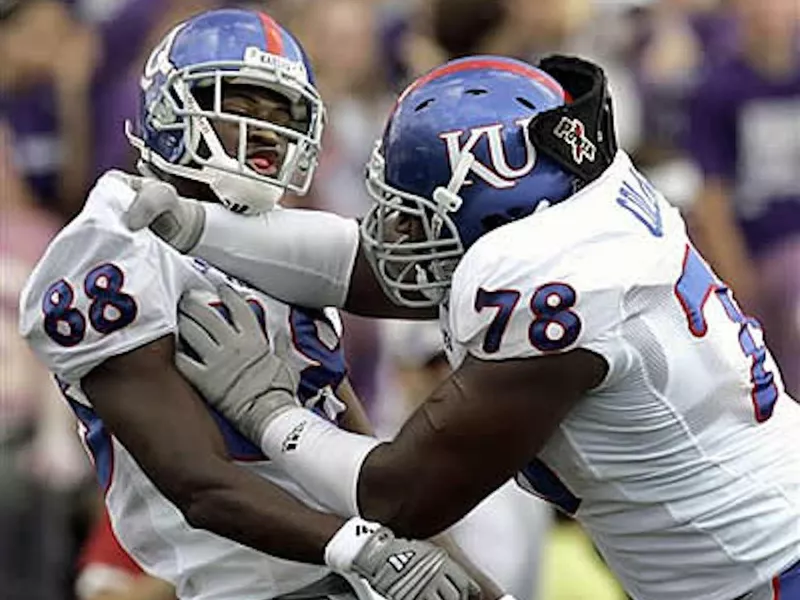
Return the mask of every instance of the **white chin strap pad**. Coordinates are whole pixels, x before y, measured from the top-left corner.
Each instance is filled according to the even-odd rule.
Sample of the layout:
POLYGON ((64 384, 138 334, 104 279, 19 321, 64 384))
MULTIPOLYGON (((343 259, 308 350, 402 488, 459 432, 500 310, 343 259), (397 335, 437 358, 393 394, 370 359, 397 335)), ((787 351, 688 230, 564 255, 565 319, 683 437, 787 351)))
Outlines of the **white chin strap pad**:
POLYGON ((272 210, 282 197, 284 192, 283 188, 229 172, 223 169, 238 169, 238 162, 232 158, 225 156, 212 155, 207 164, 203 166, 202 171, 205 179, 209 186, 226 207, 235 212, 248 215, 264 213, 272 210), (221 164, 224 168, 214 168, 221 164))
MULTIPOLYGON (((260 181, 236 172, 247 168, 234 158, 227 154, 218 136, 206 117, 196 118, 198 132, 210 150, 210 156, 201 169, 203 179, 226 207, 235 212, 250 215, 263 213, 272 210, 285 191, 282 187, 260 181)), ((196 138, 195 146, 199 145, 199 138, 196 138)), ((240 136, 244 133, 240 127, 240 136)), ((192 97, 190 104, 195 102, 192 97)))

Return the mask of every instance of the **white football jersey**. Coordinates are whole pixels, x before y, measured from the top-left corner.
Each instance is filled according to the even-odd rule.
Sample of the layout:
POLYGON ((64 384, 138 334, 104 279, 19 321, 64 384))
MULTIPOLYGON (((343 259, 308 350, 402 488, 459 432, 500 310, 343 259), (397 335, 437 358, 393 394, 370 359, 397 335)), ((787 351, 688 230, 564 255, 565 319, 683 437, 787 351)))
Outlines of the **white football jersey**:
POLYGON ((727 291, 689 242, 681 216, 635 169, 622 151, 605 175, 566 201, 502 227, 480 238, 468 251, 455 271, 448 308, 442 310, 442 325, 452 364, 457 367, 467 353, 485 361, 532 357, 584 348, 603 356, 610 367, 605 380, 568 415, 536 459, 518 474, 519 485, 549 500, 580 521, 633 598, 651 600, 730 600, 759 586, 800 558, 800 406, 783 391, 780 374, 766 347, 758 323, 743 315, 727 291))
MULTIPOLYGON (((115 531, 124 547, 146 571, 175 584, 181 599, 262 600, 296 590, 329 574, 328 568, 276 559, 208 532, 190 527, 178 509, 161 495, 124 447, 106 429, 79 386, 82 377, 104 360, 132 350, 165 335, 177 333, 177 304, 182 293, 191 289, 209 290, 210 302, 216 299, 212 290, 228 277, 201 260, 181 255, 146 230, 134 233, 125 229, 120 217, 135 195, 120 172, 109 172, 99 180, 80 215, 57 235, 29 279, 21 297, 21 331, 36 354, 56 376, 69 403, 82 423, 86 444, 95 464, 115 531)), ((282 356, 300 373, 299 396, 330 416, 337 403, 331 392, 345 377, 345 362, 339 342, 340 327, 336 313, 296 309, 233 281, 235 288, 246 292, 277 353, 282 356)), ((232 457, 244 467, 272 481, 316 508, 321 508, 216 412, 212 412, 232 457)))

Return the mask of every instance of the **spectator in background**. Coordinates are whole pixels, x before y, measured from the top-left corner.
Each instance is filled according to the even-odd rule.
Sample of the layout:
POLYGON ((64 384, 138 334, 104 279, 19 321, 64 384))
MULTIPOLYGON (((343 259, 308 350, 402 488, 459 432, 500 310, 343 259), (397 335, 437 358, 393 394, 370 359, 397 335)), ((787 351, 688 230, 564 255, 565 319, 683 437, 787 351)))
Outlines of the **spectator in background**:
POLYGON ((336 212, 348 216, 361 216, 370 205, 363 183, 364 169, 384 120, 392 105, 381 66, 376 59, 378 52, 378 14, 373 2, 369 0, 328 0, 323 4, 312 3, 297 15, 295 27, 315 69, 317 86, 324 101, 329 116, 320 164, 316 177, 311 200, 315 207, 336 212))
MULTIPOLYGON (((364 169, 392 102, 378 59, 378 13, 374 2, 367 0, 326 0, 306 4, 299 8, 291 21, 314 66, 318 89, 325 103, 328 116, 320 163, 309 195, 301 200, 304 206, 332 211, 350 217, 363 216, 371 202, 364 187, 364 169)), ((373 418, 373 404, 379 384, 379 369, 381 350, 377 324, 371 320, 343 314, 344 339, 350 378, 356 391, 373 418)))
POLYGON ((629 34, 623 44, 626 65, 632 74, 636 93, 642 108, 638 143, 630 149, 638 165, 671 202, 686 210, 696 198, 701 183, 699 171, 684 150, 688 123, 688 101, 706 64, 723 56, 730 46, 732 30, 731 18, 718 9, 719 0, 659 0, 630 9, 625 20, 629 34))
POLYGON ((403 4, 404 10, 392 5, 383 13, 381 54, 390 76, 393 89, 399 92, 407 82, 447 60, 473 54, 499 54, 527 60, 535 56, 562 48, 582 26, 590 13, 591 0, 543 0, 536 2, 524 0, 417 0, 403 4))
POLYGON ((629 18, 634 30, 631 42, 629 63, 635 75, 636 86, 643 103, 643 135, 637 154, 638 164, 647 167, 674 159, 684 153, 684 141, 688 122, 687 103, 707 60, 719 59, 727 50, 731 42, 732 26, 731 19, 717 10, 717 0, 659 0, 632 12, 629 18))
POLYGON ((77 600, 176 600, 174 587, 168 583, 145 574, 120 545, 113 531, 108 514, 101 504, 100 511, 81 554, 75 589, 77 600))
POLYGON ((6 127, 0 122, 0 318, 0 477, 0 596, 4 600, 61 599, 67 582, 72 549, 69 525, 74 490, 88 477, 89 465, 75 435, 76 422, 69 413, 54 381, 31 353, 17 332, 19 294, 31 270, 58 227, 47 214, 33 206, 25 184, 11 164, 9 135, 6 127))
POLYGON ((77 210, 76 200, 85 190, 90 176, 92 155, 90 138, 92 130, 89 87, 100 54, 100 40, 92 28, 74 19, 65 3, 54 0, 6 0, 6 8, 0 22, 0 53, 4 60, 0 89, 2 93, 1 113, 14 129, 15 161, 36 196, 50 203, 66 215, 77 210))
POLYGON ((432 4, 432 27, 435 38, 449 59, 456 58, 471 54, 498 54, 526 60, 536 55, 561 49, 564 45, 583 25, 590 13, 590 2, 586 0, 541 0, 537 2, 526 0, 435 0, 432 4))
POLYGON ((692 102, 688 140, 689 149, 704 175, 703 187, 694 210, 697 241, 721 278, 733 289, 739 302, 762 321, 770 347, 781 366, 787 388, 796 398, 800 393, 800 215, 800 5, 794 0, 732 0, 738 27, 737 50, 705 72, 692 102))
POLYGON ((380 30, 380 44, 381 60, 386 72, 388 85, 397 95, 413 79, 446 61, 446 56, 443 50, 433 39, 431 14, 433 3, 423 0, 410 0, 400 5, 391 3, 381 11, 380 30))
POLYGON ((117 12, 95 27, 80 20, 67 0, 0 0, 0 54, 3 58, 3 67, 0 71, 0 115, 13 129, 15 162, 37 200, 67 218, 77 212, 96 176, 111 167, 129 168, 133 156, 123 134, 124 120, 135 116, 138 93, 136 72, 151 35, 161 35, 164 23, 174 23, 188 12, 196 12, 218 3, 201 0, 125 0, 117 12))

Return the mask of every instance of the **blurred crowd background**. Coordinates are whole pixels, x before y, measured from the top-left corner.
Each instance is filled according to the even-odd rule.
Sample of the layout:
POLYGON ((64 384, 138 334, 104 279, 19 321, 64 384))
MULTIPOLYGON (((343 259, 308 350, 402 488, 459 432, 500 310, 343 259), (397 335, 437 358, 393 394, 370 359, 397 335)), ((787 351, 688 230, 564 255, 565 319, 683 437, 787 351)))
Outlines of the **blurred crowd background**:
MULTIPOLYGON (((150 47, 176 22, 202 10, 236 4, 266 9, 300 38, 310 55, 329 115, 322 160, 310 196, 288 202, 360 217, 369 205, 362 181, 364 165, 395 96, 410 79, 449 58, 476 53, 502 54, 530 60, 555 51, 579 54, 600 62, 609 72, 620 142, 642 169, 686 215, 695 241, 747 310, 764 322, 766 338, 781 364, 787 387, 800 398, 800 4, 794 0, 281 0, 245 3, 208 0, 0 0, 0 535, 0 596, 3 600, 140 599, 171 598, 169 587, 143 578, 109 545, 98 490, 75 433, 76 427, 48 374, 38 366, 16 334, 17 296, 31 268, 54 233, 78 211, 95 178, 107 168, 134 169, 133 154, 122 133, 124 119, 136 116, 139 72, 150 47), (93 586, 77 577, 93 565, 93 586), (123 585, 113 571, 130 575, 123 585)), ((437 329, 398 323, 384 325, 348 317, 346 342, 352 378, 380 432, 388 436, 418 399, 448 371, 442 360, 437 329)), ((624 599, 590 545, 574 524, 557 518, 545 537, 531 574, 538 573, 536 600, 624 599)))

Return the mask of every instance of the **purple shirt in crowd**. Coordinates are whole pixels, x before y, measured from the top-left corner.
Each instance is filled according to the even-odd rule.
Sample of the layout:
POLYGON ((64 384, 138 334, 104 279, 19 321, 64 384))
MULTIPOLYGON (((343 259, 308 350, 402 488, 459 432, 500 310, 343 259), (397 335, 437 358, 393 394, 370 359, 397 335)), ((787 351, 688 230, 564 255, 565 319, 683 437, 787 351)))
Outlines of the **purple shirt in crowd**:
POLYGON ((725 13, 703 13, 687 16, 687 24, 699 45, 701 58, 696 68, 674 73, 667 77, 654 77, 646 71, 643 64, 645 52, 652 40, 653 32, 652 11, 640 10, 633 13, 638 34, 634 44, 631 65, 637 89, 642 105, 642 135, 646 144, 664 150, 678 151, 683 147, 688 125, 687 102, 698 82, 702 69, 730 54, 734 43, 735 31, 733 19, 725 13))
MULTIPOLYGON (((138 71, 135 63, 142 53, 147 34, 158 18, 163 0, 128 0, 122 9, 109 21, 100 25, 102 60, 94 74, 91 92, 93 133, 92 160, 93 177, 112 167, 126 167, 130 162, 130 149, 123 132, 124 119, 135 117, 138 103, 138 71)), ((38 198, 48 205, 56 198, 58 173, 69 158, 62 156, 58 133, 57 108, 52 87, 47 84, 0 99, 0 116, 8 121, 14 135, 15 161, 38 198)))
POLYGON ((800 53, 798 53, 797 67, 793 73, 780 78, 771 79, 757 72, 737 54, 707 70, 699 83, 690 106, 690 117, 687 135, 688 149, 706 177, 719 178, 729 183, 733 196, 734 208, 750 250, 757 255, 791 236, 800 235, 800 53))

